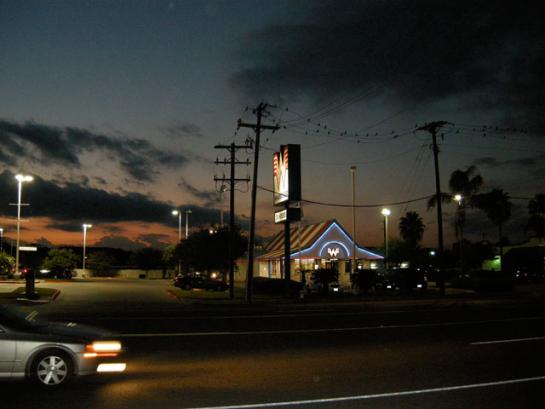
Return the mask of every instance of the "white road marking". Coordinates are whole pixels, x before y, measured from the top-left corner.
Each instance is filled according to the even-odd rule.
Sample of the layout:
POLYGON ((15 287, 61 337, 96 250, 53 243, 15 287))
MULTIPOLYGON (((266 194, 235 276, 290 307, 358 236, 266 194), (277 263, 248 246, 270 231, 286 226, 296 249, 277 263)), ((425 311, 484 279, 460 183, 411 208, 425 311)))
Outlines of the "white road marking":
POLYGON ((206 332, 185 332, 163 333, 132 333, 118 334, 123 337, 143 338, 150 337, 187 337, 210 336, 256 335, 268 335, 314 333, 341 332, 360 331, 395 329, 423 328, 430 327, 439 327, 483 324, 487 323, 510 322, 522 321, 541 320, 545 317, 521 317, 517 318, 490 320, 467 321, 421 324, 409 324, 387 325, 356 327, 332 328, 310 329, 274 330, 254 331, 228 331, 206 332))
POLYGON ((499 344, 508 343, 523 342, 534 341, 545 340, 545 336, 539 336, 541 337, 537 337, 519 338, 513 339, 495 340, 489 341, 473 342, 469 344, 473 345, 480 345, 499 344))
MULTIPOLYGON (((161 320, 185 320, 190 321, 206 319, 209 320, 227 320, 250 319, 277 318, 312 317, 343 316, 385 315, 394 314, 401 314, 418 313, 419 311, 400 310, 384 311, 365 311, 343 312, 333 312, 311 311, 305 310, 299 313, 288 311, 286 313, 270 314, 257 314, 225 315, 203 316, 170 316, 162 317, 161 320)), ((127 317, 106 316, 102 317, 98 317, 95 319, 104 321, 109 320, 121 320, 126 321, 127 317)), ((158 317, 150 317, 142 316, 133 318, 140 321, 145 320, 151 320, 156 321, 158 317)), ((426 313, 433 312, 442 312, 453 311, 446 309, 430 309, 425 311, 426 313)))
POLYGON ((291 406, 308 405, 327 403, 336 403, 340 402, 364 400, 383 398, 387 398, 434 393, 473 389, 530 382, 545 381, 545 376, 539 376, 535 377, 523 378, 472 384, 451 386, 425 389, 363 395, 350 396, 333 398, 314 399, 294 401, 273 402, 258 404, 249 404, 220 406, 198 407, 191 409, 244 409, 291 406))

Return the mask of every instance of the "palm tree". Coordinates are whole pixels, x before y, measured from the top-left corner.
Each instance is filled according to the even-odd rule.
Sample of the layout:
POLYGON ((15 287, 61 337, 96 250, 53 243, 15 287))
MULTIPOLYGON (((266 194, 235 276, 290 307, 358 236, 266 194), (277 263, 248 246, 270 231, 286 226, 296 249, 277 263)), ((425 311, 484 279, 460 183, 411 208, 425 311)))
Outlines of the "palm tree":
POLYGON ((508 193, 504 192, 503 189, 494 189, 487 193, 479 194, 474 196, 474 202, 475 206, 484 211, 491 222, 495 224, 498 228, 499 236, 500 256, 503 256, 503 227, 506 221, 510 219, 512 205, 508 193))
MULTIPOLYGON (((476 172, 479 170, 474 166, 470 166, 465 171, 461 170, 456 170, 452 172, 449 181, 449 185, 450 193, 441 192, 441 201, 444 203, 452 202, 454 195, 459 194, 463 196, 466 203, 472 207, 474 204, 472 198, 477 193, 484 182, 482 176, 476 172)), ((437 203, 437 199, 435 195, 429 198, 427 205, 428 210, 434 208, 437 203)))
MULTIPOLYGON (((470 166, 465 170, 456 170, 450 175, 449 184, 450 193, 441 193, 441 202, 446 203, 451 202, 456 194, 460 194, 463 199, 463 203, 459 205, 455 222, 456 228, 457 238, 460 231, 460 240, 463 240, 463 231, 465 224, 465 210, 466 206, 473 207, 475 204, 473 198, 477 193, 483 184, 483 177, 478 173, 478 169, 474 166, 470 166)), ((428 209, 434 208, 438 201, 435 195, 428 200, 428 209)))
POLYGON ((483 179, 481 175, 477 173, 478 171, 475 166, 470 166, 464 171, 460 170, 456 170, 450 175, 449 185, 450 191, 454 194, 461 194, 469 205, 473 205, 473 197, 480 189, 483 183, 483 179))
POLYGON ((545 237, 545 194, 536 194, 534 198, 535 199, 531 199, 528 205, 528 209, 530 217, 527 225, 527 229, 533 230, 538 238, 542 238, 545 237))
POLYGON ((425 228, 425 226, 421 218, 418 213, 413 211, 408 211, 406 215, 400 218, 399 227, 399 231, 401 236, 406 243, 412 248, 416 249, 422 239, 425 228))
MULTIPOLYGON (((454 170, 450 176, 449 183, 450 193, 441 193, 441 203, 451 203, 458 193, 463 198, 459 201, 455 221, 455 226, 456 236, 459 241, 460 249, 460 263, 463 269, 464 264, 463 259, 463 249, 464 231, 466 216, 465 210, 467 206, 473 207, 475 204, 473 199, 483 184, 483 179, 475 166, 470 166, 465 170, 454 170)), ((437 205, 437 198, 434 194, 428 201, 427 205, 429 210, 437 205)))
POLYGON ((460 194, 461 198, 458 203, 455 221, 455 226, 456 236, 459 241, 460 259, 460 264, 463 271, 465 267, 463 246, 464 238, 464 230, 466 218, 466 206, 474 207, 474 197, 481 187, 483 183, 483 179, 475 166, 470 166, 464 171, 460 170, 456 170, 450 175, 449 185, 450 191, 455 195, 460 194))

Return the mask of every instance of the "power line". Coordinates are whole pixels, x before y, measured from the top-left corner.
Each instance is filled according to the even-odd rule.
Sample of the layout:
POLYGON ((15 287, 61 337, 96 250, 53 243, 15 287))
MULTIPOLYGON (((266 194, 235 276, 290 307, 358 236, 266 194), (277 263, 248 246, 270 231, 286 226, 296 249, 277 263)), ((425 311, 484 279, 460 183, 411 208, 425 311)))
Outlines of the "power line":
MULTIPOLYGON (((417 198, 403 201, 386 203, 372 204, 362 204, 356 205, 348 204, 332 203, 324 202, 313 200, 305 199, 301 199, 301 202, 318 205, 324 206, 339 207, 344 207, 349 208, 353 207, 362 208, 372 208, 388 206, 393 206, 406 204, 424 200, 428 199, 435 195, 429 195, 417 198)), ((274 193, 272 189, 257 185, 260 190, 267 191, 267 192, 274 193)))

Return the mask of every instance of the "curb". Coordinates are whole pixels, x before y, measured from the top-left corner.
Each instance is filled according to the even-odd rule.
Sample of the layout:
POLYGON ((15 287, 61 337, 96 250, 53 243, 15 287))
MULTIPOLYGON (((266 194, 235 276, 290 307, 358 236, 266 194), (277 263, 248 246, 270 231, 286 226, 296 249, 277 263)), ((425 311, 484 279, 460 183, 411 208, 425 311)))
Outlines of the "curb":
POLYGON ((22 297, 17 298, 14 300, 21 303, 30 304, 39 304, 37 305, 46 304, 56 300, 60 294, 61 292, 60 290, 56 289, 54 293, 49 297, 44 299, 37 299, 35 300, 22 297))

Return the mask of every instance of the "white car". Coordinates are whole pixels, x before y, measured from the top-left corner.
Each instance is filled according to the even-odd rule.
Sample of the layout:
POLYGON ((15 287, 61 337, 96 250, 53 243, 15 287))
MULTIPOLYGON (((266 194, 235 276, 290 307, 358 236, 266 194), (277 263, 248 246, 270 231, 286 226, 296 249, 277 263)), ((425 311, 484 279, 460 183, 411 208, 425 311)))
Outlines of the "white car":
POLYGON ((104 372, 123 372, 126 368, 126 363, 119 359, 122 349, 121 342, 112 338, 105 332, 95 328, 80 325, 73 323, 54 323, 36 319, 37 312, 25 314, 14 308, 0 305, 0 378, 26 378, 46 387, 55 387, 66 383, 75 376, 88 375, 104 372))

